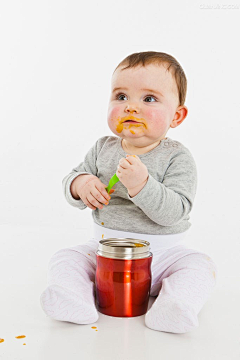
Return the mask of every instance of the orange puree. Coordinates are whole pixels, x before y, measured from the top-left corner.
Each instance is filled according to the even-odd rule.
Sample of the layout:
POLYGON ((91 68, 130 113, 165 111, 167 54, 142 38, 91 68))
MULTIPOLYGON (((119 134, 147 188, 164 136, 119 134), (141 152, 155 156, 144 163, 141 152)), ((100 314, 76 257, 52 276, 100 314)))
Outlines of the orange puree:
POLYGON ((119 123, 116 128, 116 131, 119 133, 121 133, 123 129, 123 125, 119 123))
POLYGON ((27 337, 25 335, 21 335, 21 336, 14 337, 17 339, 21 339, 27 337))
MULTIPOLYGON (((118 124, 116 128, 116 131, 119 133, 121 133, 123 129, 123 126, 128 126, 129 130, 130 129, 134 126, 135 128, 138 127, 145 126, 143 127, 147 128, 145 121, 145 119, 141 118, 142 119, 135 118, 135 117, 131 115, 132 116, 127 116, 122 118, 118 118, 118 124), (138 122, 140 123, 123 123, 127 120, 133 120, 138 122)), ((131 129, 130 131, 134 134, 134 133, 131 129)))
POLYGON ((0 338, 0 343, 5 342, 3 341, 5 340, 0 338))
POLYGON ((135 247, 143 247, 145 245, 141 244, 135 244, 135 247))
POLYGON ((119 123, 116 128, 117 132, 120 133, 121 133, 123 129, 124 128, 122 127, 127 125, 130 129, 133 125, 136 129, 136 127, 140 127, 144 124, 136 124, 138 123, 134 124, 130 124, 126 123, 127 124, 119 123))

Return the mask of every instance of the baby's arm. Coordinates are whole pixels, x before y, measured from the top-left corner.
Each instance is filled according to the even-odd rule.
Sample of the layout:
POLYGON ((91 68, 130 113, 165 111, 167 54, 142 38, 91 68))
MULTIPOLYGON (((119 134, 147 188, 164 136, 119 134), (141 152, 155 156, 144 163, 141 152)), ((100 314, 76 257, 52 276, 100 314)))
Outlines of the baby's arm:
POLYGON ((195 163, 190 153, 186 148, 180 152, 176 153, 172 158, 165 174, 162 182, 157 181, 149 172, 147 181, 141 190, 133 197, 129 196, 129 199, 137 206, 153 221, 162 226, 172 226, 182 221, 191 211, 196 191, 197 181, 197 172, 195 163))

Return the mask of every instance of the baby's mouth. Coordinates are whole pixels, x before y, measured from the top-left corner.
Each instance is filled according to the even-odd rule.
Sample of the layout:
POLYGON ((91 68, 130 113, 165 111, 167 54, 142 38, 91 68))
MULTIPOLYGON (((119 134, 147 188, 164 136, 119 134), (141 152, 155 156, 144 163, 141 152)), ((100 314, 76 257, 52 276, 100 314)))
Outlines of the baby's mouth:
POLYGON ((128 120, 124 121, 124 123, 139 123, 139 122, 132 120, 128 120))
POLYGON ((136 118, 133 116, 127 116, 129 117, 125 117, 120 120, 122 120, 121 123, 137 124, 141 124, 144 125, 144 122, 139 121, 141 120, 145 120, 144 119, 140 119, 136 118))
POLYGON ((146 122, 144 118, 139 119, 134 117, 135 116, 129 115, 131 116, 121 117, 123 118, 118 118, 118 122, 119 120, 116 130, 120 134, 123 130, 124 127, 126 129, 124 126, 125 123, 127 125, 127 129, 131 132, 133 133, 131 129, 132 127, 142 129, 143 125, 147 130, 147 127, 146 122))

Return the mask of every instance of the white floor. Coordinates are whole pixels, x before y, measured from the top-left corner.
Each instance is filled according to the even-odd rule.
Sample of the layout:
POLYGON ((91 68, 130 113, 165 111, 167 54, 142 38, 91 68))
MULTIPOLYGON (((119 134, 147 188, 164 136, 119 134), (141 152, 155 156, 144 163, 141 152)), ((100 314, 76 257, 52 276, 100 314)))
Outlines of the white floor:
MULTIPOLYGON (((240 319, 239 314, 240 294, 239 283, 237 288, 232 284, 220 282, 209 300, 200 313, 199 318, 200 327, 188 334, 173 334, 154 331, 147 328, 144 322, 144 316, 133 318, 119 318, 109 317, 101 314, 97 323, 86 325, 79 325, 51 320, 45 316, 40 306, 39 298, 46 285, 46 276, 48 262, 52 254, 60 248, 76 245, 79 234, 79 229, 71 232, 65 229, 41 228, 1 225, 0 230, 1 247, 0 268, 1 295, 0 300, 0 338, 5 340, 0 345, 0 359, 9 360, 23 360, 27 359, 36 360, 61 359, 134 360, 166 359, 205 360, 240 359, 240 319), (25 339, 15 339, 20 335, 26 335, 25 339), (91 327, 96 325, 98 332, 91 327)), ((86 228, 81 235, 86 236, 86 228)), ((152 305, 153 297, 148 304, 152 305)))

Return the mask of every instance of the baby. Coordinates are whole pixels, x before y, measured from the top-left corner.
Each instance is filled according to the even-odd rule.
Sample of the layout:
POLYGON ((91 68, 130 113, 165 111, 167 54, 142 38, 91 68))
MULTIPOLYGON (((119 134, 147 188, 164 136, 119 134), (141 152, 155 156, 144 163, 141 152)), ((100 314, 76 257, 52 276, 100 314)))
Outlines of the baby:
POLYGON ((182 143, 165 136, 170 128, 175 128, 183 122, 189 112, 185 104, 187 81, 183 69, 175 58, 165 53, 157 52, 140 52, 127 56, 116 68, 112 77, 112 87, 108 112, 108 125, 115 136, 105 136, 96 141, 95 145, 88 151, 83 161, 63 179, 63 188, 67 202, 81 210, 87 207, 93 210, 93 238, 84 244, 60 250, 50 259, 48 277, 48 286, 41 296, 41 304, 45 313, 53 319, 81 324, 88 324, 96 322, 99 316, 95 304, 95 288, 96 254, 99 240, 103 238, 135 238, 149 241, 153 258, 151 269, 152 273, 152 281, 150 295, 157 298, 145 316, 145 325, 154 330, 176 333, 187 333, 198 326, 198 314, 215 286, 217 270, 213 260, 205 254, 184 246, 184 239, 190 227, 189 214, 192 208, 196 191, 197 179, 196 165, 190 152, 182 143), (115 172, 120 180, 109 195, 105 188, 115 172))

